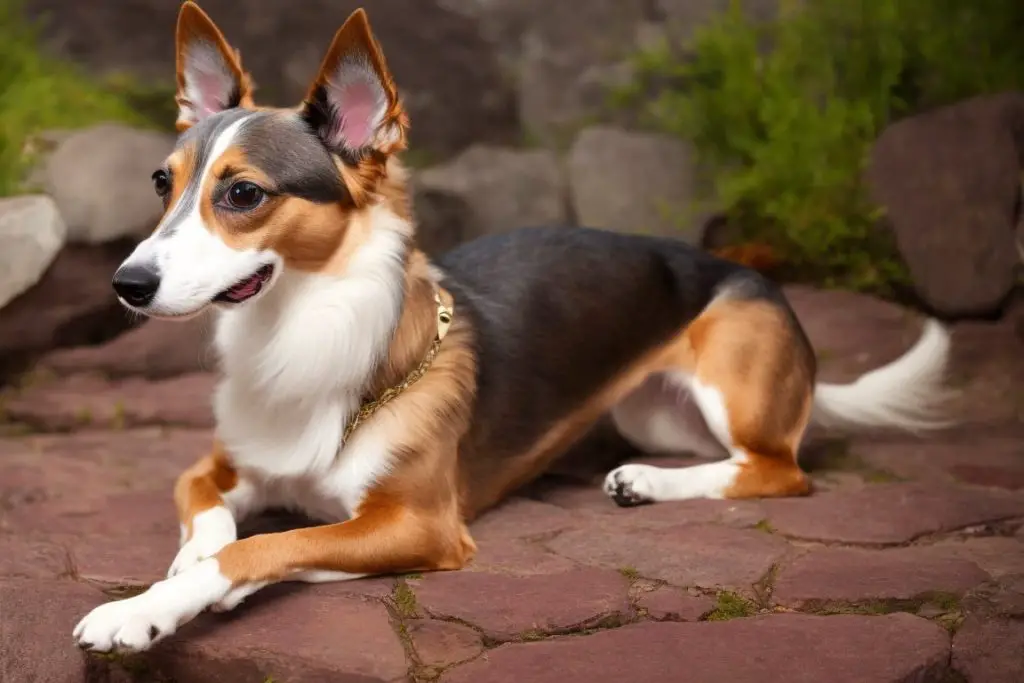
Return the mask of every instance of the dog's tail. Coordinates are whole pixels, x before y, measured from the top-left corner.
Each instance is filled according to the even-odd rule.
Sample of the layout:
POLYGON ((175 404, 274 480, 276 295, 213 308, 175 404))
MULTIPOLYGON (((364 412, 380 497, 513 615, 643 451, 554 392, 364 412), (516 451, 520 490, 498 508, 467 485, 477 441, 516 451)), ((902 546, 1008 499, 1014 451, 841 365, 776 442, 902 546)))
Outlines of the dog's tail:
POLYGON ((894 428, 911 431, 922 431, 948 426, 953 423, 944 412, 953 393, 945 384, 945 374, 951 346, 950 334, 939 321, 929 320, 915 346, 895 361, 865 374, 852 383, 843 385, 820 383, 816 386, 811 421, 827 429, 870 427, 894 428))

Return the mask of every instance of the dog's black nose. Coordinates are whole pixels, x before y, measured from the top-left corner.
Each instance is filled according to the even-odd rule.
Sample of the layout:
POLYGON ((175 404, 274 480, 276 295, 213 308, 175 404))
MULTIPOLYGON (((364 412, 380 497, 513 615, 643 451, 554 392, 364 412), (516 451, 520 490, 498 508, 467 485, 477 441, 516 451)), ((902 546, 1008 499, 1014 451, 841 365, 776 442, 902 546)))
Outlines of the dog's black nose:
POLYGON ((124 301, 133 306, 140 307, 146 306, 154 299, 160 284, 160 275, 154 268, 142 266, 126 265, 116 271, 112 281, 112 285, 115 291, 124 301))

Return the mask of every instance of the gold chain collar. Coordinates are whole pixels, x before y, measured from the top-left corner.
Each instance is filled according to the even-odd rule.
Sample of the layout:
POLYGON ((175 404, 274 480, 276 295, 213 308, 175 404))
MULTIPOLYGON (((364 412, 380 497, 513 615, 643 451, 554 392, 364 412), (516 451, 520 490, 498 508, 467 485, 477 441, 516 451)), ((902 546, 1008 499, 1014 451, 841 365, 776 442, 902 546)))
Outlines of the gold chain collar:
POLYGON ((442 297, 443 290, 439 288, 435 292, 434 298, 437 308, 437 332, 426 354, 417 367, 412 370, 400 383, 385 390, 379 397, 369 400, 364 400, 356 414, 350 419, 344 430, 342 440, 343 444, 348 442, 350 436, 357 426, 367 420, 382 407, 405 391, 410 386, 419 380, 426 372, 438 353, 440 346, 450 327, 453 319, 454 302, 445 291, 446 298, 450 301, 446 304, 442 297))

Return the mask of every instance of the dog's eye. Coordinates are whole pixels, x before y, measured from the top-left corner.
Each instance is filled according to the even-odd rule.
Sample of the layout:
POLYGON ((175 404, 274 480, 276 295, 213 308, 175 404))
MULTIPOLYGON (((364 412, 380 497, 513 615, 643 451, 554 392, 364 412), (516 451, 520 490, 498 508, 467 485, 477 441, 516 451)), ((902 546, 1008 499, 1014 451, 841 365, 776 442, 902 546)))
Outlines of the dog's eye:
POLYGON ((163 170, 157 170, 151 175, 154 186, 154 188, 158 196, 165 197, 170 190, 171 186, 168 174, 163 170))
POLYGON ((261 203, 264 196, 264 191, 260 187, 253 183, 248 181, 240 181, 233 184, 228 190, 226 197, 229 204, 233 209, 246 210, 254 208, 261 203))

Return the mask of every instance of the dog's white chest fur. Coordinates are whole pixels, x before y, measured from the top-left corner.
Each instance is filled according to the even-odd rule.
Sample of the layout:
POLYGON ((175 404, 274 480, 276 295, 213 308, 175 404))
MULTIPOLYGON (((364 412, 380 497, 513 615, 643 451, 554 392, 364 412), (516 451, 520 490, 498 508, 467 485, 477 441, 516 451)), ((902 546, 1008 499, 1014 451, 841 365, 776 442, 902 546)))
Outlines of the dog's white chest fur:
POLYGON ((343 277, 285 273, 272 289, 254 304, 221 313, 215 339, 225 377, 213 397, 218 436, 237 468, 258 482, 263 505, 279 505, 300 509, 321 519, 345 519, 355 511, 370 486, 389 470, 391 456, 389 444, 383 433, 375 433, 372 422, 356 432, 342 451, 341 441, 345 423, 358 408, 365 385, 387 349, 402 308, 402 238, 397 231, 377 230, 353 257, 343 277))

